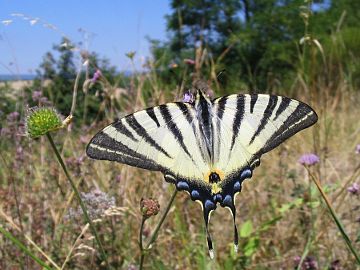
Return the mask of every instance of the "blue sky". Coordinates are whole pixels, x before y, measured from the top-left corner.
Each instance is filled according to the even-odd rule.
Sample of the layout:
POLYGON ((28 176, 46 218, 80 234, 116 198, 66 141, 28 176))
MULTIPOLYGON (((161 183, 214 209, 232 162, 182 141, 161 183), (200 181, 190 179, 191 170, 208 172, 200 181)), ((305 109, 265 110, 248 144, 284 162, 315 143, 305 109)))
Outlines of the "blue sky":
POLYGON ((78 42, 84 41, 84 34, 78 30, 83 28, 89 33, 89 50, 97 52, 101 56, 107 57, 119 70, 130 70, 130 63, 124 54, 130 51, 137 51, 137 67, 141 66, 141 59, 149 55, 147 36, 155 39, 166 40, 166 21, 164 16, 170 13, 169 1, 151 0, 126 1, 118 0, 93 1, 67 0, 57 1, 35 0, 28 1, 20 0, 0 0, 0 74, 25 74, 34 73, 46 52, 52 49, 53 44, 59 44, 63 33, 73 41, 78 42), (45 22, 56 26, 59 30, 52 30, 43 26, 45 22), (31 19, 39 18, 37 22, 33 21, 31 26, 31 19), (19 16, 10 16, 17 12, 19 16), (28 19, 20 14, 31 17, 28 19))

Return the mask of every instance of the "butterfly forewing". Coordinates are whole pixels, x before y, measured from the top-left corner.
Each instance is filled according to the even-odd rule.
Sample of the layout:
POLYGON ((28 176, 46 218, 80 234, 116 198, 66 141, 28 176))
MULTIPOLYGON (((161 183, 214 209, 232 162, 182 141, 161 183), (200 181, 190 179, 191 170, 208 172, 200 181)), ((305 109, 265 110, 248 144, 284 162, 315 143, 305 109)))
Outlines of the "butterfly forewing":
POLYGON ((110 125, 95 135, 89 144, 87 150, 87 154, 92 158, 116 161, 145 169, 162 171, 164 173, 170 173, 175 177, 201 181, 205 172, 208 171, 208 164, 205 162, 195 134, 197 123, 195 116, 194 110, 191 105, 183 103, 168 103, 168 104, 146 109, 129 115, 110 125))

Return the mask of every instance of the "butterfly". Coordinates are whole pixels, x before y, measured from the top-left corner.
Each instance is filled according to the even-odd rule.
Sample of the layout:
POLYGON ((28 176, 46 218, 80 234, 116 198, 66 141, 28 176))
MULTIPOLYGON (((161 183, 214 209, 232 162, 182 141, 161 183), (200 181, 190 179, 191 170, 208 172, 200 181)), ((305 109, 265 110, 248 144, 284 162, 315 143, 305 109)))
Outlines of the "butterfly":
POLYGON ((296 100, 281 96, 262 94, 245 94, 222 96, 212 100, 201 90, 197 90, 194 100, 187 102, 175 102, 149 108, 130 114, 106 127, 93 137, 87 147, 86 151, 88 156, 95 159, 114 161, 149 170, 162 172, 166 181, 174 184, 179 191, 185 191, 190 194, 191 199, 200 203, 202 207, 210 257, 214 256, 212 240, 208 229, 209 219, 212 211, 216 209, 218 204, 229 209, 233 217, 234 235, 234 245, 236 252, 238 245, 238 234, 235 220, 236 214, 235 197, 241 190, 243 181, 252 177, 253 171, 260 163, 260 158, 264 153, 268 152, 296 133, 316 123, 318 118, 316 112, 308 105, 296 100))

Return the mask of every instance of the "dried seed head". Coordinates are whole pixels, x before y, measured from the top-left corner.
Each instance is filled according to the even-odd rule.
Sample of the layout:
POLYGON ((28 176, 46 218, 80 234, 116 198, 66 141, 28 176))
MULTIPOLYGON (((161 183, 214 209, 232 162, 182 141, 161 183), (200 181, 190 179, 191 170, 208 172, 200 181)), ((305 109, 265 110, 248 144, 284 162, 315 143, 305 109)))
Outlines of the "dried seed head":
POLYGON ((47 132, 51 131, 56 130, 62 127, 62 121, 60 116, 53 107, 35 107, 28 110, 26 120, 26 131, 28 135, 32 138, 36 138, 46 134, 47 132))
POLYGON ((157 215, 160 210, 160 205, 158 201, 154 199, 151 198, 147 199, 142 198, 140 202, 140 209, 144 218, 146 219, 152 216, 157 215))

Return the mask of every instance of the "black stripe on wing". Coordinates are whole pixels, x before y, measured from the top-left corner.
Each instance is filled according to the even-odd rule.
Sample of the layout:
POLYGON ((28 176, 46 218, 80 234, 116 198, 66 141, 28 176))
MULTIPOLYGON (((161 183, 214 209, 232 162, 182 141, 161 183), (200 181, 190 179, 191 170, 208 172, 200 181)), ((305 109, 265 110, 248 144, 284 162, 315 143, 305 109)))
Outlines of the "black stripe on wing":
POLYGON ((111 125, 120 133, 123 134, 135 142, 139 142, 138 141, 134 136, 122 122, 124 120, 121 120, 111 125))
POLYGON ((237 98, 236 112, 235 115, 233 123, 233 133, 231 145, 231 150, 232 150, 235 143, 235 140, 238 134, 240 127, 241 123, 243 119, 245 107, 245 100, 243 95, 239 95, 237 98))
POLYGON ((188 107, 189 106, 184 103, 180 102, 176 102, 177 107, 181 110, 184 116, 190 125, 193 126, 192 124, 194 119, 188 107))
POLYGON ((286 97, 281 97, 281 102, 275 114, 275 116, 274 120, 276 120, 281 113, 288 107, 291 101, 291 99, 286 97))
MULTIPOLYGON (((276 132, 269 138, 264 147, 260 150, 260 154, 265 153, 273 149, 287 139, 295 134, 301 130, 306 128, 316 123, 318 119, 318 116, 312 108, 306 104, 300 102, 295 109, 288 117, 276 132)), ((292 103, 290 101, 287 107, 292 103)), ((283 111, 287 110, 285 108, 283 111)))
POLYGON ((125 117, 125 119, 126 121, 133 130, 148 143, 159 151, 165 155, 170 158, 172 158, 158 143, 154 140, 135 118, 134 114, 132 114, 125 117))
POLYGON ((254 108, 257 100, 258 99, 258 95, 256 94, 251 94, 250 107, 250 113, 253 113, 254 108))
POLYGON ((165 122, 167 127, 171 132, 179 143, 187 155, 193 160, 193 159, 186 146, 184 143, 184 139, 182 134, 180 130, 176 124, 173 120, 168 108, 167 105, 161 105, 158 107, 163 118, 165 122))
POLYGON ((87 147, 86 152, 89 157, 96 159, 115 161, 133 166, 150 170, 161 171, 166 171, 161 166, 150 159, 146 156, 135 151, 131 149, 127 146, 120 142, 112 138, 104 132, 99 132, 90 142, 87 147))
POLYGON ((156 123, 157 127, 160 127, 160 124, 156 116, 154 111, 154 107, 152 107, 147 109, 146 108, 146 112, 151 119, 156 123))
POLYGON ((265 109, 264 114, 258 127, 256 131, 253 135, 251 139, 249 144, 253 143, 254 139, 258 136, 265 127, 268 122, 270 117, 271 117, 273 111, 276 106, 278 98, 277 96, 271 95, 269 98, 269 100, 266 108, 265 109))

